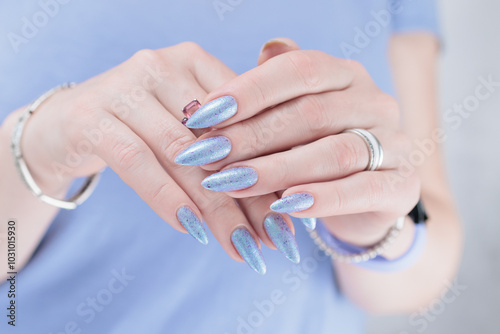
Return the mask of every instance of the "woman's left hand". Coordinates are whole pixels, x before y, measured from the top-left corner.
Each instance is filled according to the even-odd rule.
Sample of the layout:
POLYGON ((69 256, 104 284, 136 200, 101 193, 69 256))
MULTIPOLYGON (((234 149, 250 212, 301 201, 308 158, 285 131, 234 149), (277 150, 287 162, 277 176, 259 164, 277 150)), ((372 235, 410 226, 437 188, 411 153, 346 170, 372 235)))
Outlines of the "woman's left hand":
MULTIPOLYGON (((222 96, 233 96, 237 103, 236 115, 214 126, 213 130, 201 136, 199 140, 222 135, 231 141, 231 153, 221 160, 202 167, 208 170, 226 170, 241 167, 248 167, 256 171, 258 177, 254 184, 244 189, 226 192, 231 196, 245 201, 252 197, 283 191, 282 198, 295 194, 304 193, 312 196, 289 197, 275 208, 299 218, 323 217, 329 229, 337 236, 359 244, 369 244, 381 237, 399 216, 406 215, 419 199, 420 185, 417 175, 401 170, 401 159, 407 159, 411 149, 410 141, 400 128, 400 114, 397 101, 379 89, 361 64, 355 61, 336 58, 320 51, 298 51, 292 41, 284 40, 287 44, 280 42, 267 43, 259 60, 261 65, 226 83, 208 95, 206 102, 222 96), (354 128, 366 129, 378 138, 384 150, 383 163, 377 171, 365 171, 370 159, 366 142, 356 134, 342 132, 354 128)), ((224 190, 224 184, 246 176, 232 173, 224 175, 217 174, 204 184, 211 190, 224 190)))

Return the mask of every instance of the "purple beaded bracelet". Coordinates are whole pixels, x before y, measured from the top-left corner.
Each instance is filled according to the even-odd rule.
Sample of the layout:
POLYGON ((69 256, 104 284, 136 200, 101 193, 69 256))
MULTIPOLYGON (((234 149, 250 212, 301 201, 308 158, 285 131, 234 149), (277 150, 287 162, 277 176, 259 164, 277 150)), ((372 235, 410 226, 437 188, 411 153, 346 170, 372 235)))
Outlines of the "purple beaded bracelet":
MULTIPOLYGON (((375 255, 373 258, 362 258, 358 261, 352 261, 351 263, 357 266, 374 271, 389 272, 401 271, 410 267, 419 259, 425 247, 426 241, 426 224, 419 223, 415 225, 415 234, 410 248, 401 256, 392 260, 387 259, 380 254, 375 255)), ((346 256, 355 256, 358 254, 366 254, 370 249, 353 245, 340 240, 331 234, 319 219, 316 230, 308 230, 315 243, 328 255, 334 257, 333 254, 342 261, 342 253, 346 256)))

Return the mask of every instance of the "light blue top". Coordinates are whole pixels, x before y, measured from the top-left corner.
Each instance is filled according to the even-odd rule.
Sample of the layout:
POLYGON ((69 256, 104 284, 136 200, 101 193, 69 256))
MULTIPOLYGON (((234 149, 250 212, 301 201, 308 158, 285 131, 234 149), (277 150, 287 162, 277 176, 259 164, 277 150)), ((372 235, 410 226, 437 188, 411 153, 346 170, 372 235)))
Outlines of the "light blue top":
MULTIPOLYGON (((188 235, 180 234, 159 218, 113 171, 108 168, 94 194, 77 210, 60 212, 31 260, 18 276, 17 323, 15 330, 6 323, 7 284, 0 285, 0 333, 213 333, 222 334, 245 333, 363 333, 365 315, 339 292, 331 263, 314 246, 302 225, 296 224, 297 237, 302 259, 300 264, 294 265, 277 252, 262 246, 268 269, 266 276, 259 276, 245 264, 232 261, 210 233, 210 244, 203 246, 188 235)), ((25 0, 21 1, 3 1, 0 6, 0 121, 9 112, 29 102, 48 89, 66 81, 82 81, 115 66, 142 48, 160 48, 188 40, 196 41, 240 74, 254 67, 261 45, 270 38, 284 36, 294 39, 303 49, 319 49, 336 56, 357 59, 365 65, 378 85, 387 92, 393 93, 386 56, 388 38, 395 31, 425 30, 437 34, 434 0, 391 1, 333 0, 329 1, 271 0, 105 1, 25 0)))

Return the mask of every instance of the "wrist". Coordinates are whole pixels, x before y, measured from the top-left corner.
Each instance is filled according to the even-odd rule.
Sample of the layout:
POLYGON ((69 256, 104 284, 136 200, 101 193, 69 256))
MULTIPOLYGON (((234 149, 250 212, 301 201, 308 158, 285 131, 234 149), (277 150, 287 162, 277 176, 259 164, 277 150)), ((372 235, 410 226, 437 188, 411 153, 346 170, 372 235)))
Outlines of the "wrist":
MULTIPOLYGON (((72 175, 57 175, 51 163, 58 160, 55 146, 50 144, 56 142, 55 134, 54 130, 43 131, 40 129, 57 129, 57 126, 53 124, 45 124, 46 120, 34 114, 26 124, 21 140, 21 148, 23 158, 33 178, 37 184, 46 194, 59 195, 64 194, 74 178, 72 175)), ((11 146, 11 136, 20 118, 27 107, 24 107, 10 114, 3 124, 2 130, 6 135, 6 140, 11 146)), ((15 160, 13 154, 9 151, 9 163, 15 165, 15 160)))
POLYGON ((370 224, 362 219, 354 221, 349 220, 345 222, 337 220, 331 220, 328 218, 322 218, 322 220, 325 224, 325 226, 332 235, 345 242, 360 247, 369 247, 375 244, 385 236, 392 226, 394 222, 390 222, 384 225, 378 224, 370 224))
MULTIPOLYGON (((340 224, 328 224, 328 218, 322 219, 327 230, 336 238, 344 242, 358 247, 369 248, 379 243, 387 234, 395 223, 395 222, 388 226, 382 228, 378 226, 371 225, 364 222, 358 226, 352 226, 352 222, 347 226, 340 224)), ((405 253, 411 247, 415 233, 415 225, 411 218, 407 216, 405 218, 405 224, 397 237, 387 250, 385 250, 383 254, 388 260, 397 258, 405 253)))

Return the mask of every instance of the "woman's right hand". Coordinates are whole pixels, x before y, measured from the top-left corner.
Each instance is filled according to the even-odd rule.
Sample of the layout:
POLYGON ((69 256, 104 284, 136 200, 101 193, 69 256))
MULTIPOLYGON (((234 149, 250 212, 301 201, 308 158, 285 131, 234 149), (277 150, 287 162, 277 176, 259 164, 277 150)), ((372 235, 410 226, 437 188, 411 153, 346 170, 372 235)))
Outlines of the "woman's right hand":
MULTIPOLYGON (((262 209, 259 214, 249 208, 267 208, 274 199, 266 196, 245 203, 241 209, 225 194, 208 191, 201 186, 201 181, 211 173, 197 167, 181 166, 174 162, 175 157, 185 148, 196 141, 196 136, 180 122, 183 116, 181 109, 196 97, 202 101, 210 91, 236 76, 228 67, 194 43, 187 42, 155 51, 142 50, 120 65, 72 88, 58 92, 43 103, 26 125, 22 141, 23 152, 29 168, 42 189, 56 189, 55 185, 67 185, 76 177, 87 176, 97 172, 108 165, 163 219, 177 230, 183 232, 187 230, 202 243, 206 243, 206 235, 201 224, 202 217, 216 238, 233 259, 241 261, 240 254, 258 272, 265 273, 265 264, 258 248, 260 238, 271 247, 275 248, 262 227, 266 214, 270 212, 262 209), (244 231, 233 235, 234 230, 245 227, 249 234, 244 231), (242 211, 252 212, 249 220, 242 211), (260 227, 254 229, 252 224, 260 227)), ((289 217, 283 217, 292 230, 294 230, 289 217)))

